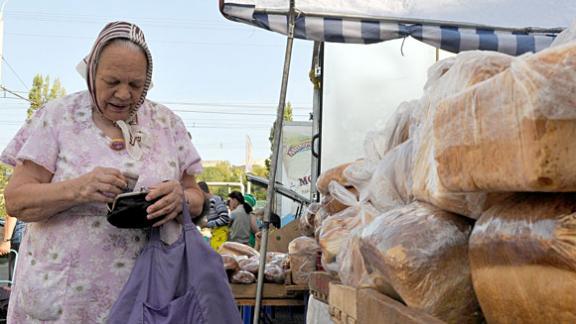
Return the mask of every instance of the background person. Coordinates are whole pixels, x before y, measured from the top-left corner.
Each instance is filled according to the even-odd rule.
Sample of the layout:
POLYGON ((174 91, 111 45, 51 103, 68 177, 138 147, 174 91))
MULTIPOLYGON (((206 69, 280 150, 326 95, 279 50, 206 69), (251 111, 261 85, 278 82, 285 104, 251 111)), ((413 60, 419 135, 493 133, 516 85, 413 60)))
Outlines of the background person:
POLYGON ((232 191, 229 195, 228 205, 231 211, 230 215, 231 221, 229 240, 232 241, 248 245, 249 243, 251 230, 251 218, 250 214, 252 211, 252 207, 244 200, 244 196, 238 191, 232 191))
POLYGON ((213 249, 217 251, 220 246, 228 240, 230 218, 228 212, 228 208, 222 198, 209 192, 208 185, 202 181, 197 183, 209 200, 209 209, 206 216, 206 224, 203 226, 211 229, 211 233, 210 244, 213 249))
POLYGON ((140 175, 135 188, 149 188, 148 200, 159 198, 148 210, 148 218, 156 220, 154 226, 161 226, 161 239, 170 244, 181 234, 181 227, 175 220, 186 201, 193 216, 201 213, 204 197, 195 180, 195 175, 201 172, 200 158, 189 138, 182 120, 166 107, 146 99, 152 76, 152 57, 139 26, 125 22, 114 22, 106 25, 99 35, 88 57, 83 61, 86 65, 87 91, 74 93, 46 104, 23 126, 0 156, 0 161, 16 167, 5 191, 7 212, 26 222, 27 226, 20 248, 20 256, 8 311, 8 323, 84 323, 105 322, 109 312, 130 274, 137 256, 147 241, 147 232, 141 229, 122 229, 114 227, 106 221, 106 205, 128 185, 123 172, 140 175))
POLYGON ((4 222, 3 235, 3 239, 0 245, 0 256, 8 255, 8 277, 10 281, 13 279, 12 277, 14 269, 16 257, 15 253, 11 253, 12 249, 18 252, 20 244, 23 234, 25 227, 25 223, 15 218, 5 214, 4 222))

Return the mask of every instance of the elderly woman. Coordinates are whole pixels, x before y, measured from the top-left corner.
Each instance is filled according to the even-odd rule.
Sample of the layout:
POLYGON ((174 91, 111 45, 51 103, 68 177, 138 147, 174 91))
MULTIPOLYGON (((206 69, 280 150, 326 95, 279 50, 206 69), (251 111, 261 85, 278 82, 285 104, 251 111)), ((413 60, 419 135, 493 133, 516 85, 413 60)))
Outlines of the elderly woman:
POLYGON ((5 191, 6 205, 10 214, 29 224, 20 248, 20 256, 9 308, 8 323, 48 322, 69 323, 105 322, 110 309, 128 278, 136 258, 147 240, 146 231, 138 229, 122 229, 114 227, 106 221, 106 204, 127 188, 127 173, 140 175, 135 188, 149 188, 146 200, 160 199, 147 209, 149 219, 157 220, 153 226, 161 226, 161 238, 169 244, 180 234, 180 226, 176 219, 186 201, 193 215, 201 213, 203 196, 195 181, 195 175, 201 171, 200 157, 190 140, 182 120, 167 108, 146 99, 152 76, 152 58, 140 28, 130 23, 117 22, 109 24, 102 30, 85 62, 86 66, 87 91, 75 93, 48 103, 19 131, 0 157, 3 162, 15 166, 14 173, 5 191))

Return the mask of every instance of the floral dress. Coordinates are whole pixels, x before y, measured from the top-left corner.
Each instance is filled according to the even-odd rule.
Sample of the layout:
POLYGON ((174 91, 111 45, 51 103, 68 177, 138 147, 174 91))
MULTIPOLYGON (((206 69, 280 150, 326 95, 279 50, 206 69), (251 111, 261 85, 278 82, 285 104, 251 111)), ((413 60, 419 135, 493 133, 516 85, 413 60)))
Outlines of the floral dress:
MULTIPOLYGON (((75 206, 40 222, 29 223, 20 247, 20 253, 9 308, 8 323, 94 323, 105 322, 110 309, 128 278, 136 258, 147 240, 147 232, 139 229, 119 229, 109 224, 105 218, 106 208, 104 204, 93 203, 75 206)), ((138 122, 145 134, 144 155, 140 161, 133 160, 125 150, 115 151, 110 148, 110 141, 93 122, 90 94, 86 91, 72 94, 49 103, 37 112, 17 134, 0 156, 2 162, 13 165, 19 161, 30 160, 53 173, 52 183, 72 179, 91 171, 96 167, 109 167, 138 174, 139 178, 136 188, 148 187, 164 180, 180 179, 184 173, 195 175, 201 171, 200 158, 181 119, 167 108, 147 100, 138 111, 138 122)), ((163 226, 161 233, 163 240, 170 242, 175 240, 180 232, 180 226, 174 221, 163 226)))

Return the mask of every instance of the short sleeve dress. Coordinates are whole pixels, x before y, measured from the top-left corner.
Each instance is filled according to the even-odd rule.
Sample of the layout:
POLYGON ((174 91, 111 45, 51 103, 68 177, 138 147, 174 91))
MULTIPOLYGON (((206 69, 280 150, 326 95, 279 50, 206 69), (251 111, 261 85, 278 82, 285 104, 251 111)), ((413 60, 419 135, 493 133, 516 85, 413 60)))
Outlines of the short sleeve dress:
MULTIPOLYGON (((128 278, 137 256, 148 239, 146 231, 138 229, 119 229, 106 222, 106 208, 104 204, 92 203, 73 207, 40 222, 29 223, 21 245, 15 280, 10 299, 8 323, 105 323, 110 309, 128 278)), ((200 158, 181 119, 167 108, 147 100, 137 112, 139 124, 146 135, 143 158, 139 161, 132 160, 126 150, 115 151, 110 148, 110 141, 92 121, 91 98, 88 91, 72 94, 51 102, 35 113, 34 117, 22 127, 0 156, 0 161, 12 165, 24 160, 32 161, 53 173, 52 183, 75 178, 88 172, 97 167, 109 167, 138 174, 139 178, 136 188, 147 187, 165 180, 180 179, 184 173, 195 175, 202 171, 200 158)), ((161 228, 162 239, 173 242, 179 234, 179 225, 174 221, 161 228)))

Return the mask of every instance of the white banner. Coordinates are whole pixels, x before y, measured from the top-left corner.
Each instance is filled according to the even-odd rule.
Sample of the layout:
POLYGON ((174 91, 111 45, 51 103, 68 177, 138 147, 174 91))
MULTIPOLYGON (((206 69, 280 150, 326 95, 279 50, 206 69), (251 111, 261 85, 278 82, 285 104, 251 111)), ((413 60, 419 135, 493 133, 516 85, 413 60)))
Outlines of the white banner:
POLYGON ((282 183, 289 188, 305 197, 310 197, 311 161, 312 122, 285 122, 282 131, 282 183))

